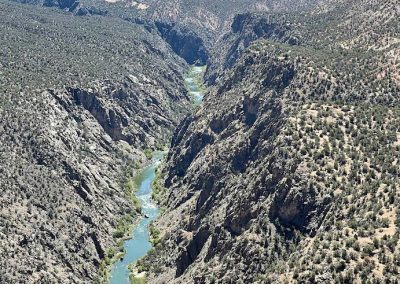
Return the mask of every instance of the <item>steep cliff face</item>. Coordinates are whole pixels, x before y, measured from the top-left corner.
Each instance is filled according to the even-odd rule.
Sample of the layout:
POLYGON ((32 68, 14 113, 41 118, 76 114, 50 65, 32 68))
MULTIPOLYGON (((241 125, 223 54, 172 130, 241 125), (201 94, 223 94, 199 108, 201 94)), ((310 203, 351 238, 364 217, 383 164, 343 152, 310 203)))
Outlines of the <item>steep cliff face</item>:
MULTIPOLYGON (((173 261, 159 277, 154 278, 154 282, 171 280, 175 278, 177 282, 209 282, 213 277, 222 281, 246 281, 256 282, 262 272, 280 256, 290 252, 284 245, 298 242, 297 231, 307 234, 318 227, 327 209, 321 196, 303 189, 302 172, 297 159, 288 159, 277 147, 284 136, 283 129, 289 112, 293 111, 298 102, 293 101, 291 89, 301 85, 303 76, 293 60, 276 60, 274 51, 253 50, 245 55, 220 87, 205 100, 204 106, 181 126, 172 145, 165 185, 170 188, 167 200, 169 210, 159 223, 167 230, 163 246, 159 248, 166 263, 173 261), (176 219, 179 214, 189 217, 176 224, 166 221, 176 219), (173 233, 175 228, 181 228, 177 233, 173 233)), ((163 258, 157 261, 153 258, 149 261, 155 261, 163 264, 163 258)))
POLYGON ((142 26, 115 18, 78 17, 56 10, 1 1, 1 61, 0 148, 0 283, 95 283, 99 281, 99 270, 104 271, 104 266, 118 250, 118 244, 140 213, 131 200, 131 188, 125 185, 126 181, 146 160, 143 150, 161 146, 168 141, 173 130, 191 105, 184 87, 182 75, 185 64, 155 32, 151 33, 142 26))
MULTIPOLYGON (((166 1, 154 0, 145 2, 145 9, 138 12, 142 17, 154 19, 157 23, 157 27, 163 37, 171 46, 173 50, 190 64, 206 65, 212 65, 212 69, 219 67, 218 59, 222 59, 222 54, 226 54, 226 42, 217 42, 223 34, 229 31, 232 21, 237 14, 243 14, 247 12, 264 12, 268 11, 283 12, 308 10, 317 5, 323 3, 328 0, 315 0, 295 1, 291 0, 271 1, 260 0, 254 1, 241 0, 229 1, 194 0, 186 1, 176 0, 166 1), (210 52, 218 56, 213 59, 216 63, 215 65, 210 62, 210 52)), ((257 37, 270 33, 264 25, 260 23, 255 34, 244 40, 244 48, 247 47, 249 42, 257 37)), ((246 21, 239 17, 234 22, 246 21)), ((243 44, 237 42, 237 46, 243 44)), ((236 49, 233 45, 231 49, 236 49)), ((230 54, 235 52, 232 50, 230 54)), ((279 34, 276 36, 283 36, 279 34)))
POLYGON ((290 22, 291 18, 285 14, 263 13, 247 13, 236 15, 232 23, 230 31, 220 38, 211 50, 212 56, 209 62, 206 76, 206 80, 209 85, 215 84, 217 79, 222 76, 224 70, 232 68, 236 62, 241 56, 244 51, 255 41, 261 39, 267 39, 296 46, 301 44, 300 36, 296 29, 290 22))
MULTIPOLYGON (((286 281, 293 283, 323 283, 365 281, 396 281, 399 256, 398 202, 400 194, 398 165, 400 128, 397 105, 399 91, 398 76, 389 71, 398 68, 399 62, 391 56, 398 51, 398 42, 377 45, 375 35, 399 37, 399 30, 392 25, 399 23, 395 18, 394 1, 389 0, 384 3, 356 1, 318 12, 290 16, 291 23, 276 30, 267 17, 262 20, 259 15, 247 16, 256 19, 247 26, 237 19, 231 33, 244 33, 236 38, 241 42, 250 41, 260 22, 264 28, 260 39, 239 52, 234 64, 222 72, 216 85, 205 98, 204 105, 181 123, 174 135, 167 164, 164 170, 166 191, 165 201, 166 211, 156 224, 164 233, 161 244, 139 264, 147 269, 150 283, 280 283, 286 281), (345 24, 333 34, 329 27, 353 16, 356 10, 362 14, 354 20, 362 28, 372 10, 380 16, 380 25, 374 25, 367 30, 361 28, 349 33, 345 24), (294 33, 299 40, 296 44, 288 41, 294 33), (353 42, 353 46, 343 49, 342 42, 353 42)), ((233 51, 237 41, 234 36, 233 51)))
POLYGON ((127 214, 137 215, 132 206, 125 198, 124 191, 120 183, 124 167, 142 159, 141 154, 122 142, 115 142, 105 132, 94 117, 88 112, 73 104, 68 106, 60 104, 55 94, 45 92, 41 94, 30 94, 31 99, 20 97, 12 109, 2 109, 1 114, 2 135, 1 200, 2 207, 1 214, 2 231, 1 236, 1 246, 2 264, 1 281, 7 283, 11 282, 34 283, 42 281, 71 283, 77 281, 94 281, 99 266, 109 248, 115 245, 112 234, 116 227, 118 218, 127 214))
POLYGON ((202 38, 198 36, 195 32, 186 27, 182 26, 178 24, 169 24, 161 22, 156 22, 157 29, 158 29, 164 39, 170 44, 171 48, 189 64, 206 65, 208 58, 208 53, 205 46, 202 38))
MULTIPOLYGON (((228 32, 211 48, 209 65, 206 75, 206 80, 210 85, 215 84, 217 79, 222 76, 225 69, 231 68, 244 50, 253 42, 259 39, 266 39, 295 46, 311 46, 317 50, 324 50, 328 45, 331 50, 326 55, 327 59, 331 52, 352 54, 357 49, 367 54, 368 50, 382 50, 387 52, 382 52, 383 60, 389 62, 392 67, 396 65, 397 50, 395 36, 398 32, 396 18, 399 14, 394 1, 386 1, 382 3, 376 3, 372 2, 362 3, 355 1, 320 1, 318 8, 309 13, 282 13, 266 12, 239 14, 235 17, 228 32), (369 27, 367 23, 370 17, 374 19, 369 27)), ((359 65, 364 71, 366 66, 359 65)), ((391 68, 392 73, 399 73, 391 68)), ((370 54, 371 58, 377 54, 370 54)), ((365 76, 364 73, 357 76, 365 76)))
MULTIPOLYGON (((300 41, 295 36, 290 34, 290 27, 287 23, 283 23, 283 20, 279 19, 269 19, 274 17, 272 14, 270 18, 265 16, 259 16, 255 14, 239 14, 234 19, 231 28, 232 35, 236 35, 236 41, 232 44, 228 44, 232 46, 228 52, 227 50, 227 58, 224 67, 232 67, 237 59, 239 58, 241 53, 254 41, 261 38, 274 40, 287 43, 290 45, 299 45, 300 41)), ((228 34, 224 40, 229 36, 228 34)))
POLYGON ((214 46, 216 39, 229 30, 232 20, 236 14, 249 12, 266 11, 286 12, 293 11, 308 10, 326 1, 327 0, 306 0, 302 1, 284 0, 279 1, 261 0, 254 1, 240 0, 229 1, 193 0, 186 1, 178 0, 166 1, 156 0, 148 2, 147 14, 152 17, 164 22, 170 22, 179 23, 190 28, 191 30, 195 30, 203 38, 207 48, 214 46))
MULTIPOLYGON (((144 149, 160 147, 189 109, 189 99, 184 88, 182 75, 186 65, 173 51, 191 63, 203 63, 211 58, 208 76, 211 87, 203 106, 181 121, 175 132, 163 174, 166 193, 162 202, 166 210, 156 224, 162 230, 161 243, 141 263, 148 271, 149 283, 223 283, 318 282, 397 281, 399 261, 399 128, 399 9, 396 0, 304 1, 232 1, 151 1, 130 3, 135 12, 115 4, 106 17, 75 17, 70 13, 0 0, 1 53, 0 88, 1 96, 0 119, 1 162, 0 169, 0 283, 88 283, 99 281, 98 270, 103 272, 128 224, 132 224, 139 212, 128 199, 133 194, 123 183, 145 159, 144 149), (278 11, 283 13, 244 13, 249 10, 278 11), (310 12, 294 13, 322 3, 319 8, 310 12), (136 17, 136 14, 158 20, 157 24, 136 17), (218 41, 219 34, 232 30, 218 41), (242 14, 230 21, 239 10, 242 14)), ((74 1, 54 1, 47 4, 78 13, 74 1)))

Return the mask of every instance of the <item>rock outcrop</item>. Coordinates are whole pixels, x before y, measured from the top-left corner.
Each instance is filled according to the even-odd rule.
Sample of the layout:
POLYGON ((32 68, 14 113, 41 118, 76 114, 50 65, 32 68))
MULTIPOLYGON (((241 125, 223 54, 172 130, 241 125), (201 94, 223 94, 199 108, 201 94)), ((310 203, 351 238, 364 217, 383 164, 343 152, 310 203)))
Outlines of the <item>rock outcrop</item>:
POLYGON ((206 80, 210 85, 215 84, 216 79, 222 76, 224 70, 232 68, 243 52, 256 40, 265 39, 276 41, 296 46, 302 44, 295 28, 290 23, 289 16, 284 14, 264 13, 247 13, 236 15, 232 23, 230 32, 226 33, 212 48, 212 56, 208 66, 208 70, 206 76, 206 80))
POLYGON ((202 107, 183 121, 175 132, 164 173, 166 190, 164 201, 165 211, 156 224, 163 232, 161 244, 139 264, 148 270, 148 282, 153 283, 299 283, 395 282, 398 277, 399 243, 399 198, 398 141, 400 125, 397 108, 399 89, 397 70, 399 62, 392 54, 398 54, 398 42, 384 43, 386 37, 399 37, 398 25, 392 0, 381 2, 355 0, 345 4, 337 3, 324 11, 275 16, 290 22, 283 25, 272 25, 268 14, 238 16, 229 35, 225 37, 228 43, 224 50, 237 50, 231 65, 223 66, 202 107), (349 31, 348 25, 339 25, 344 19, 351 22, 356 29, 349 31), (372 13, 378 22, 366 29, 372 13), (291 39, 294 34, 297 39, 294 43, 291 39))
POLYGON ((132 175, 147 160, 144 151, 165 145, 179 121, 191 106, 184 86, 182 75, 186 65, 169 47, 157 33, 149 31, 143 26, 115 18, 76 17, 61 11, 6 1, 0 1, 1 48, 2 60, 1 64, 0 143, 0 283, 96 283, 100 281, 99 273, 118 249, 120 239, 126 232, 121 227, 129 228, 140 213, 130 200, 130 193, 125 186, 126 178, 132 175))
POLYGON ((133 223, 139 211, 128 199, 132 195, 123 184, 146 159, 143 150, 158 148, 168 141, 175 128, 162 180, 166 189, 160 191, 164 213, 156 223, 161 233, 159 244, 140 263, 150 283, 307 283, 396 282, 399 276, 399 196, 400 126, 399 95, 399 10, 396 0, 253 1, 251 6, 247 1, 151 1, 133 5, 129 10, 119 4, 95 3, 92 11, 74 1, 49 1, 47 6, 56 6, 79 15, 100 14, 107 17, 76 17, 69 12, 0 0, 1 53, 0 74, 0 159, 0 283, 94 283, 103 279, 105 267, 115 253, 126 226, 133 223), (190 63, 210 62, 207 78, 210 88, 203 105, 187 116, 190 105, 182 75, 187 66, 183 59, 190 63))
POLYGON ((157 29, 158 29, 162 36, 171 46, 175 53, 182 57, 188 64, 205 65, 208 59, 208 53, 201 37, 200 37, 193 31, 186 27, 182 26, 178 24, 169 24, 161 22, 156 22, 157 29))
POLYGON ((216 40, 225 33, 229 31, 233 18, 238 14, 243 14, 247 12, 263 12, 268 11, 283 12, 308 10, 327 1, 325 0, 310 0, 298 1, 288 0, 274 1, 256 0, 250 2, 246 0, 237 0, 229 2, 225 1, 201 0, 174 0, 168 1, 158 0, 150 3, 146 11, 146 15, 159 21, 167 23, 177 23, 181 26, 187 27, 191 30, 196 32, 203 40, 206 48, 208 50, 215 46, 216 40))

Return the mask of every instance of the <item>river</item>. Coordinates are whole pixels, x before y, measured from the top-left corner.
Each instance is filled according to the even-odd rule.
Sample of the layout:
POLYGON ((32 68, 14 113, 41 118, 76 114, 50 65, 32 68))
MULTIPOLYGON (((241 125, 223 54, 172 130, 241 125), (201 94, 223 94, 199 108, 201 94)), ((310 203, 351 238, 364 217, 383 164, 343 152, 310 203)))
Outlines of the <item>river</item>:
POLYGON ((125 254, 122 260, 116 262, 111 272, 110 284, 130 284, 129 277, 130 272, 128 266, 142 257, 151 249, 152 245, 150 242, 149 237, 148 227, 151 221, 158 217, 159 212, 158 208, 151 198, 151 186, 156 174, 156 168, 164 156, 164 152, 154 152, 151 165, 144 169, 138 178, 138 183, 139 187, 136 194, 141 204, 143 214, 149 218, 143 217, 135 227, 132 234, 132 238, 124 242, 124 246, 125 254))
MULTIPOLYGON (((156 176, 156 169, 163 158, 165 153, 161 152, 154 152, 152 159, 151 164, 142 171, 138 178, 138 190, 136 194, 141 204, 143 215, 148 217, 142 217, 133 230, 132 237, 124 242, 124 246, 125 254, 123 258, 115 263, 111 271, 110 284, 130 284, 129 276, 130 272, 128 266, 147 254, 147 253, 152 247, 149 234, 149 224, 158 217, 159 210, 155 202, 151 199, 152 183, 156 176)), ((204 71, 204 67, 192 67, 185 80, 190 94, 192 98, 194 105, 199 105, 202 101, 203 95, 198 79, 204 71)))
POLYGON ((190 71, 185 79, 186 84, 194 104, 196 106, 200 105, 202 102, 204 94, 198 81, 205 69, 206 68, 202 67, 195 66, 190 69, 190 71))

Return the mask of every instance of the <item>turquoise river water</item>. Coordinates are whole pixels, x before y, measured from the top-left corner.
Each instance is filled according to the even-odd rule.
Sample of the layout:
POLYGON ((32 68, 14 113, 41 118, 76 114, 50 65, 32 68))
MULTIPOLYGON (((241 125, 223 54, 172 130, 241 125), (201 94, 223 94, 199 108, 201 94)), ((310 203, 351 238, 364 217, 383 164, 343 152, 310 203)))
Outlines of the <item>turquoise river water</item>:
MULTIPOLYGON (((132 237, 124 242, 124 246, 125 254, 123 258, 115 263, 111 271, 110 284, 130 284, 129 277, 130 272, 128 266, 142 257, 151 249, 152 245, 149 239, 149 224, 159 215, 159 210, 157 206, 151 198, 152 187, 152 183, 156 176, 156 169, 163 158, 164 154, 163 152, 155 152, 150 165, 142 171, 138 181, 139 188, 136 194, 141 204, 143 215, 148 217, 142 217, 137 226, 133 230, 132 237)), ((197 83, 196 77, 204 71, 204 67, 193 67, 185 79, 189 92, 192 97, 194 104, 198 105, 202 102, 203 94, 200 87, 197 83)))
POLYGON ((147 218, 143 217, 133 231, 132 238, 124 242, 124 248, 126 253, 121 261, 116 262, 111 272, 110 284, 130 284, 129 277, 130 272, 128 266, 142 257, 151 249, 152 245, 149 240, 149 234, 148 227, 151 221, 152 221, 158 216, 159 212, 158 208, 151 198, 151 186, 156 174, 156 168, 164 156, 164 152, 156 152, 153 156, 151 165, 144 169, 140 175, 138 183, 139 184, 139 188, 136 194, 142 206, 142 212, 147 218))
POLYGON ((205 67, 199 67, 195 66, 197 67, 192 67, 188 75, 185 79, 186 84, 195 106, 201 105, 203 98, 204 95, 196 79, 196 77, 203 73, 205 69, 203 68, 205 67))

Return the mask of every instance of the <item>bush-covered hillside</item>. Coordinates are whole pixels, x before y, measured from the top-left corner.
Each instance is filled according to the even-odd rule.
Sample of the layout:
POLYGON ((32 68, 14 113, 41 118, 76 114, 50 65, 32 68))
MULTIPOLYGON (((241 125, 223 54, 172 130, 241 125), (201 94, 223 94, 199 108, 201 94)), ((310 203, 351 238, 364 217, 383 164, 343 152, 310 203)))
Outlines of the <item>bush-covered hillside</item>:
POLYGON ((29 5, 24 5, 4 0, 0 2, 0 173, 0 283, 94 283, 106 275, 106 268, 121 242, 140 213, 131 201, 132 192, 125 185, 126 179, 146 160, 143 150, 166 142, 180 118, 191 107, 182 79, 185 63, 171 52, 169 47, 157 34, 138 24, 118 18, 101 16, 78 17, 62 10, 29 5))
POLYGON ((191 283, 395 283, 399 277, 399 149, 400 133, 398 101, 400 92, 399 75, 399 19, 395 1, 330 1, 311 12, 244 14, 236 17, 230 32, 215 45, 207 75, 211 90, 205 98, 204 106, 184 120, 175 133, 164 174, 166 212, 157 223, 162 233, 160 245, 140 264, 148 269, 150 283, 191 283))

